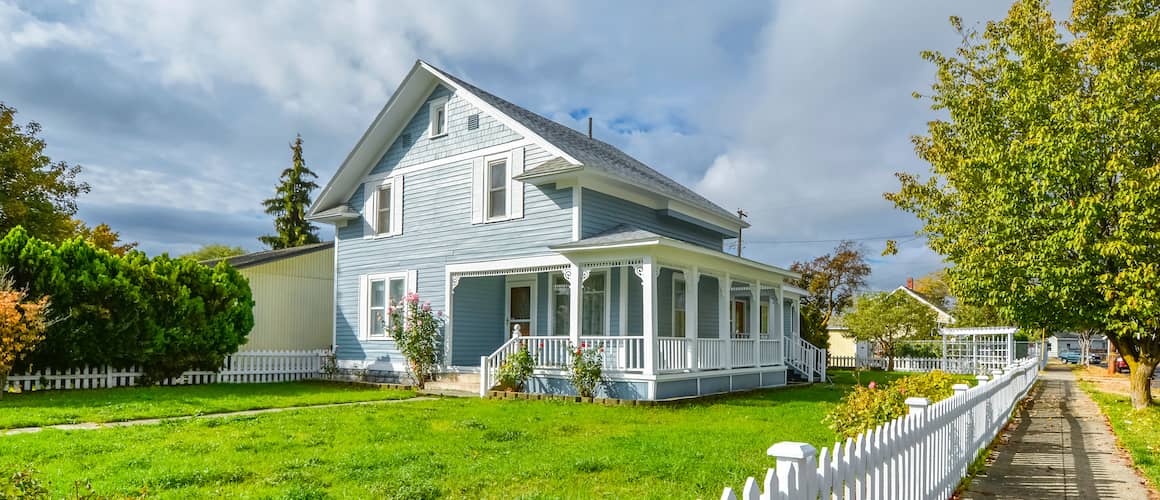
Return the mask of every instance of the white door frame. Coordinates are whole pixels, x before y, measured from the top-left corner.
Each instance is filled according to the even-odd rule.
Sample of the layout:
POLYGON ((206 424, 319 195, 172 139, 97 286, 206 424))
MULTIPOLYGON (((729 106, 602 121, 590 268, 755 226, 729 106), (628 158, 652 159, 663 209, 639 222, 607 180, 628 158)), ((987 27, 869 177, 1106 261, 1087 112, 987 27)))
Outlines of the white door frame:
POLYGON ((520 274, 518 275, 507 275, 506 279, 504 301, 504 317, 505 331, 504 336, 505 342, 511 335, 511 289, 521 287, 530 287, 530 305, 529 332, 525 335, 532 336, 537 335, 538 274, 520 274))

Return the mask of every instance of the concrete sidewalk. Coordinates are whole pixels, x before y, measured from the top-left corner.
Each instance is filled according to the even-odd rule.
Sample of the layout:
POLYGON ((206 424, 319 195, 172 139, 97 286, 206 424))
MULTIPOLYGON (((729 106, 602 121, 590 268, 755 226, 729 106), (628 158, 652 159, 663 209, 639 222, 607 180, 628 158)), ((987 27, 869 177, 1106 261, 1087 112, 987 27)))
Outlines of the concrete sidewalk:
POLYGON ((974 479, 962 499, 1149 499, 1149 492, 1127 459, 1116 448, 1115 439, 1097 405, 1078 385, 1070 368, 1050 365, 1040 378, 1041 382, 1033 391, 1028 402, 1016 417, 1015 428, 1004 432, 1003 442, 998 446, 987 469, 974 479))

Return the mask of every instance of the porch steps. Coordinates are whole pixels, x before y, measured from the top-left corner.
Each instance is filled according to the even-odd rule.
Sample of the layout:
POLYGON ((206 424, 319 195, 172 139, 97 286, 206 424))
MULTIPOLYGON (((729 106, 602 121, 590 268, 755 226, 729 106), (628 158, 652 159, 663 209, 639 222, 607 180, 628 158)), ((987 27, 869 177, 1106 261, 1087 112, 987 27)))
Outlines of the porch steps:
POLYGON ((442 373, 435 376, 435 380, 426 383, 424 389, 425 392, 443 395, 463 395, 460 393, 469 393, 477 398, 479 394, 480 376, 478 373, 442 373))

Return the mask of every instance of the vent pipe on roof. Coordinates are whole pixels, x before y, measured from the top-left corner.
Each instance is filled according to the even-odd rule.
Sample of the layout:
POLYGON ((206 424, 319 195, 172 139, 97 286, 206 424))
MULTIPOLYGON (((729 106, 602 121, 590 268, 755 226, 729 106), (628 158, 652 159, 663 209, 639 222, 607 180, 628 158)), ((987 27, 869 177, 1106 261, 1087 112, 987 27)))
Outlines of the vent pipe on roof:
POLYGON ((588 117, 588 135, 589 139, 593 139, 593 119, 590 115, 590 117, 588 117))
POLYGON ((906 288, 913 290, 914 288, 914 281, 912 277, 908 277, 906 281, 906 288))

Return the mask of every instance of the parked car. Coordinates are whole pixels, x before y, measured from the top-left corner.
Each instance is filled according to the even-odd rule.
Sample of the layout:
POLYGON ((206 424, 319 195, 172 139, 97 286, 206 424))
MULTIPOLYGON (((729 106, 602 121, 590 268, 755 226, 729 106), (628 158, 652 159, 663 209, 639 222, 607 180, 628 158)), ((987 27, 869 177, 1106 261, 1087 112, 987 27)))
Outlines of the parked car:
POLYGON ((1115 362, 1115 371, 1122 373, 1129 373, 1129 368, 1125 360, 1122 357, 1118 356, 1115 362))
POLYGON ((1089 363, 1093 365, 1098 365, 1101 363, 1102 359, 1099 353, 1091 353, 1089 356, 1089 363))
POLYGON ((1064 362, 1068 364, 1077 364, 1080 362, 1081 356, 1078 351, 1064 351, 1059 354, 1059 359, 1064 362))

